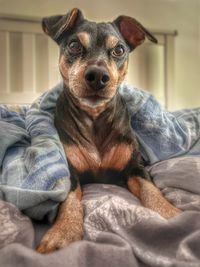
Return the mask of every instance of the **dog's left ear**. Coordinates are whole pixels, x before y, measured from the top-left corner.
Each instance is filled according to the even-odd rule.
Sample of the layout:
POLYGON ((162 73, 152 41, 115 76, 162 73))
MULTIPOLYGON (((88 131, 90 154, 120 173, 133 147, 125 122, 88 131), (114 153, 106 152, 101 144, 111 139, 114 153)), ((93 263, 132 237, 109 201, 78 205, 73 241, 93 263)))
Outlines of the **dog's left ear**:
POLYGON ((46 17, 42 19, 42 27, 44 32, 48 35, 55 41, 59 44, 59 43, 62 38, 63 34, 67 34, 68 31, 74 27, 76 23, 80 22, 83 20, 83 16, 81 11, 79 9, 75 8, 74 8, 65 15, 58 15, 54 16, 46 17))
POLYGON ((114 23, 118 28, 120 32, 128 44, 131 50, 132 50, 144 42, 146 36, 151 42, 157 43, 157 39, 146 29, 135 19, 127 16, 119 16, 114 22, 114 23))

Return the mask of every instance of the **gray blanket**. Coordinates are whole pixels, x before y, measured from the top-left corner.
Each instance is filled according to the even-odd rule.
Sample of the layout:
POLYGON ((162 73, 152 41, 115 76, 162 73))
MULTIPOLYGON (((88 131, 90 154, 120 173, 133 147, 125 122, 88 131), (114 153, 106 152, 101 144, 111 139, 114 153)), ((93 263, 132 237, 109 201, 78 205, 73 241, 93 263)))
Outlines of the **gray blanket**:
MULTIPOLYGON (((39 220, 49 215, 49 220, 53 219, 59 202, 65 199, 70 188, 70 175, 63 148, 54 125, 54 111, 57 99, 63 89, 63 85, 61 82, 51 90, 47 92, 38 99, 29 107, 25 106, 16 111, 16 107, 0 105, 0 199, 7 201, 14 204, 31 218, 39 220)), ((182 111, 174 114, 168 112, 158 103, 156 99, 147 92, 138 89, 126 84, 120 86, 119 92, 125 101, 131 117, 131 123, 140 145, 140 150, 144 159, 146 164, 150 165, 156 162, 174 157, 186 155, 200 156, 200 108, 182 111)))
POLYGON ((0 217, 3 224, 0 225, 0 267, 7 267, 13 266, 18 267, 32 266, 81 267, 108 267, 133 267, 137 266, 144 267, 150 266, 167 267, 175 266, 186 267, 200 267, 200 157, 179 157, 158 163, 149 168, 151 174, 155 183, 162 191, 165 196, 172 202, 184 211, 181 215, 169 220, 164 219, 154 212, 143 207, 139 201, 130 193, 124 189, 113 185, 93 184, 84 187, 83 202, 85 212, 84 227, 85 231, 84 240, 72 243, 71 245, 57 252, 50 254, 47 256, 38 254, 33 249, 49 226, 41 223, 34 223, 34 229, 29 219, 23 215, 13 206, 5 202, 1 201, 0 217), (35 242, 32 241, 35 232, 35 242))

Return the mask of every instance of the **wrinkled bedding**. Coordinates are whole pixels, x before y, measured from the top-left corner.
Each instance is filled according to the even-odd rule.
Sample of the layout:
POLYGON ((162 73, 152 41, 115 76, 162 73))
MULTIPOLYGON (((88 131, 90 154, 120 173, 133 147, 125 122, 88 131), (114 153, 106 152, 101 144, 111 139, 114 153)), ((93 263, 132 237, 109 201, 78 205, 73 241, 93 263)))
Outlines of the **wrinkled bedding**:
POLYGON ((167 221, 154 212, 142 206, 138 199, 125 189, 113 185, 95 184, 85 186, 83 190, 84 222, 84 240, 73 243, 68 247, 47 256, 36 253, 35 249, 45 231, 50 227, 49 223, 54 219, 59 202, 64 200, 70 188, 69 172, 67 162, 53 122, 56 100, 62 89, 62 83, 46 93, 30 106, 18 107, 0 105, 0 267, 50 266, 85 267, 91 266, 98 267, 106 266, 133 267, 137 266, 144 267, 152 266, 165 267, 177 266, 184 267, 200 267, 200 108, 172 113, 165 111, 153 97, 146 92, 137 89, 124 84, 120 89, 120 93, 126 102, 131 118, 131 122, 137 136, 142 154, 153 181, 161 190, 167 199, 184 211, 181 215, 167 221), (43 221, 37 223, 35 219, 43 221))
POLYGON ((37 253, 33 250, 49 226, 43 223, 34 223, 34 228, 28 218, 18 212, 17 208, 5 202, 0 202, 0 218, 3 218, 4 223, 0 225, 0 239, 1 243, 0 256, 0 266, 5 267, 15 266, 16 267, 36 266, 79 267, 86 267, 90 266, 97 267, 105 266, 126 267, 145 267, 150 266, 157 267, 200 267, 200 261, 200 157, 183 157, 168 160, 155 164, 149 168, 151 174, 155 183, 169 200, 185 211, 176 217, 169 220, 163 219, 160 215, 142 206, 137 198, 125 189, 113 185, 93 184, 85 186, 83 192, 83 204, 85 213, 84 226, 84 240, 72 243, 71 245, 61 250, 45 256, 37 253), (33 243, 33 237, 35 233, 35 238, 33 243))
MULTIPOLYGON (((61 82, 51 90, 47 92, 34 102, 30 107, 26 106, 16 111, 16 107, 0 105, 0 198, 14 204, 31 218, 40 220, 47 216, 51 221, 55 216, 57 207, 59 202, 63 201, 66 197, 70 187, 69 171, 65 155, 56 130, 54 126, 54 112, 57 98, 63 89, 63 85, 61 82)), ((131 123, 140 144, 140 148, 146 164, 152 164, 173 157, 184 155, 200 155, 200 108, 188 110, 173 114, 168 112, 162 108, 155 98, 146 92, 130 86, 125 83, 121 86, 119 91, 126 103, 131 117, 131 123)))

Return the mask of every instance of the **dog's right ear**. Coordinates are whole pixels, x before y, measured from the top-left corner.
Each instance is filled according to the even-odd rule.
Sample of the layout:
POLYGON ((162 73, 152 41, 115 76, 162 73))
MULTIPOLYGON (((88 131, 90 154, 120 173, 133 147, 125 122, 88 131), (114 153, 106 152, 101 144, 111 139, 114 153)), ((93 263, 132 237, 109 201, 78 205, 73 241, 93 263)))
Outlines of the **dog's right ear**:
POLYGON ((79 9, 75 8, 73 9, 65 15, 58 15, 54 16, 46 17, 42 19, 42 27, 44 32, 48 35, 55 41, 59 44, 61 39, 64 33, 65 34, 69 30, 79 21, 83 20, 83 16, 81 11, 79 9))

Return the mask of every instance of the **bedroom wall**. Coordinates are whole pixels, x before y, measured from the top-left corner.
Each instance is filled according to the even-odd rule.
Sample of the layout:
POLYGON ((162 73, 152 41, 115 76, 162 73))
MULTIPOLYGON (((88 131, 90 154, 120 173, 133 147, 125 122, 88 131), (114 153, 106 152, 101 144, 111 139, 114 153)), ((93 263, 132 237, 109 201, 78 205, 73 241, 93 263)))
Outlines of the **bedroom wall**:
POLYGON ((122 0, 103 0, 99 1, 95 0, 67 0, 33 0, 0 0, 0 14, 8 14, 32 16, 40 17, 58 13, 63 13, 67 10, 73 7, 78 7, 84 10, 86 15, 91 19, 100 20, 110 20, 121 14, 127 14, 136 18, 149 28, 156 30, 178 30, 178 35, 175 39, 175 71, 174 92, 170 93, 169 108, 172 110, 183 108, 187 108, 200 106, 200 90, 199 86, 200 82, 200 0, 128 0, 120 1, 122 0))

